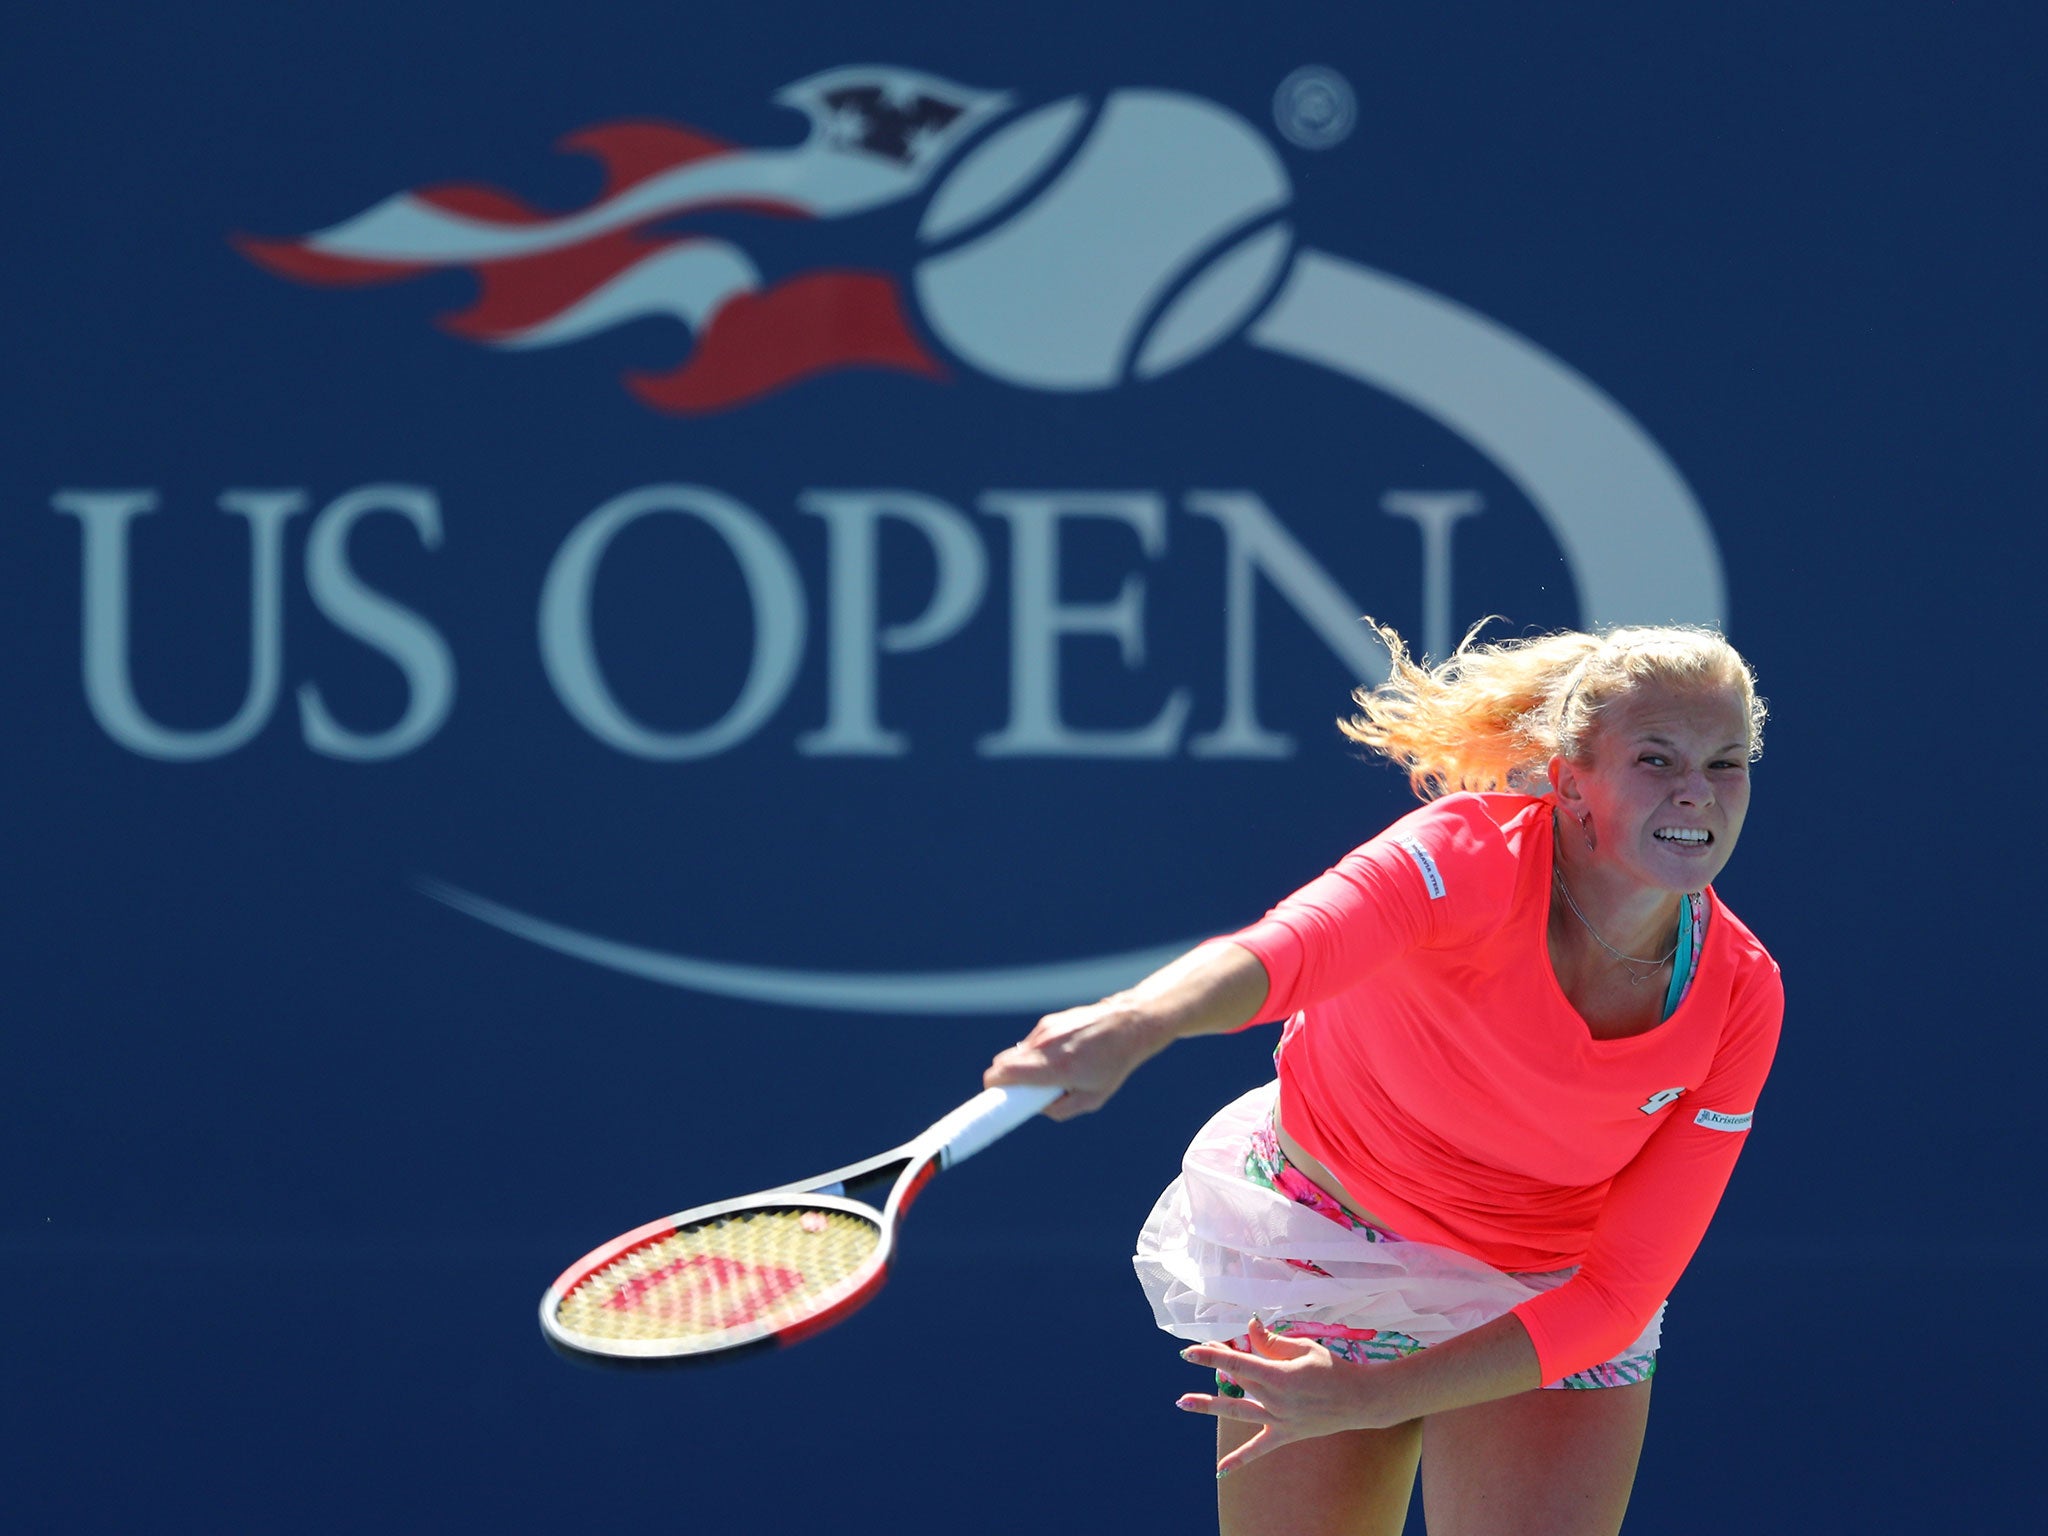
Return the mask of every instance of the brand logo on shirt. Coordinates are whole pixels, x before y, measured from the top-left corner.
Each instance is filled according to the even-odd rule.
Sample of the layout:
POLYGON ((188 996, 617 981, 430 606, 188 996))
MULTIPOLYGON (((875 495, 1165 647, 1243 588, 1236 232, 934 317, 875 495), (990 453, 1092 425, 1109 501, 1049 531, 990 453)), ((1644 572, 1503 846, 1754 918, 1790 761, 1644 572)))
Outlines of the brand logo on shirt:
POLYGON ((1418 841, 1411 839, 1400 839, 1399 844, 1408 854, 1420 872, 1431 900, 1443 898, 1446 894, 1446 887, 1438 867, 1430 854, 1418 841))
POLYGON ((1675 1087, 1662 1090, 1654 1094, 1639 1107, 1641 1112, 1647 1115, 1653 1115, 1676 1100, 1687 1091, 1684 1087, 1675 1087))
POLYGON ((1694 1116, 1694 1123, 1705 1128, 1729 1132, 1741 1132, 1749 1129, 1753 1120, 1753 1111, 1734 1115, 1703 1109, 1694 1116))

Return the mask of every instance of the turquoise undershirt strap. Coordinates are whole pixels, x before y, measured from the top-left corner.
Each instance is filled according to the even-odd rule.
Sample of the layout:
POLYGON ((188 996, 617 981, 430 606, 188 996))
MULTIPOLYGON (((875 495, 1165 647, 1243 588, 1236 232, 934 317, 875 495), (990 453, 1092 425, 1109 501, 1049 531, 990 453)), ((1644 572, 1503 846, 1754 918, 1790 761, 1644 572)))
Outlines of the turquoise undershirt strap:
POLYGON ((1661 1017, 1667 1019, 1674 1013, 1685 997, 1694 973, 1693 912, 1695 896, 1687 895, 1681 898, 1676 949, 1674 954, 1673 973, 1664 1002, 1661 1017))

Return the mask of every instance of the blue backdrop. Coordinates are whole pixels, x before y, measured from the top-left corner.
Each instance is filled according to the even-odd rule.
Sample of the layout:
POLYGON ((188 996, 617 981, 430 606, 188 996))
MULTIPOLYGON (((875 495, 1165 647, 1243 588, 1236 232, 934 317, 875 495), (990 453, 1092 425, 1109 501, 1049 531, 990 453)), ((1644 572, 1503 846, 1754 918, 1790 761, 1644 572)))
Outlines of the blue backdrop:
POLYGON ((2041 838, 2010 811, 2041 746, 2024 643, 2038 611, 2040 24, 2001 4, 1554 17, 1523 8, 1011 7, 360 5, 307 13, 233 1, 190 13, 77 4, 16 20, 0 100, 11 156, 4 630, 11 996, 0 1077, 0 1262, 15 1315, 0 1370, 0 1525, 37 1531, 545 1527, 700 1516, 795 1532, 856 1500, 872 1529, 999 1532, 1208 1521, 1210 1436, 1171 1405, 1193 1383, 1129 1279, 1129 1241, 1192 1128, 1269 1069, 1261 1033, 1177 1049, 1091 1121, 1030 1127, 926 1196, 891 1287, 860 1319, 797 1350, 707 1374, 625 1379, 570 1368, 541 1345, 533 1305, 563 1263, 626 1225, 877 1150, 954 1104, 1039 1011, 1127 980, 1155 953, 1245 921, 1401 811, 1405 786, 1344 748, 1330 722, 1378 663, 1354 619, 1367 610, 1433 647, 1488 612, 1515 628, 1666 619, 1724 622, 1775 708, 1748 833, 1721 890, 1782 959, 1791 1004, 1775 1078, 1723 1213, 1674 1300, 1632 1530, 1899 1531, 2012 1518, 2037 1381, 2042 1048, 2025 975, 2041 838))

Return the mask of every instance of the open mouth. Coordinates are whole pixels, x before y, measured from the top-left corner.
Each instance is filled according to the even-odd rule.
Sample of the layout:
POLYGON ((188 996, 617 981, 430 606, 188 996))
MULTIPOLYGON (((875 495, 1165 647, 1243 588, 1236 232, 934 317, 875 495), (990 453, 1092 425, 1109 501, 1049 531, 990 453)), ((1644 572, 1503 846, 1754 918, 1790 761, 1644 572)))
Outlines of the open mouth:
POLYGON ((1652 835, 1659 841, 1669 845, 1684 848, 1705 849, 1714 842, 1713 834, 1706 829, 1694 828, 1666 828, 1656 830, 1652 835))

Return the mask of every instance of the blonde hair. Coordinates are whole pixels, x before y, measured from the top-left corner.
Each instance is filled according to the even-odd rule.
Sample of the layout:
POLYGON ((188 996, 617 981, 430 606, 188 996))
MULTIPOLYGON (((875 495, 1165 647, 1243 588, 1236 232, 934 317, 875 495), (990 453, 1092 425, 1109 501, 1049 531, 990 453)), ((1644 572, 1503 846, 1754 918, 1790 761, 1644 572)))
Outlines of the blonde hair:
POLYGON ((1747 711, 1750 760, 1760 756, 1766 709, 1748 662, 1715 630, 1692 626, 1617 627, 1597 634, 1568 631, 1480 644, 1476 638, 1488 619, 1473 627, 1449 658, 1433 666, 1414 660, 1396 630, 1367 618, 1391 653, 1388 681, 1353 692, 1359 713, 1338 723, 1343 733, 1405 769, 1416 793, 1427 800, 1455 790, 1544 790, 1551 758, 1588 761, 1601 711, 1646 682, 1682 687, 1733 686, 1747 711))

